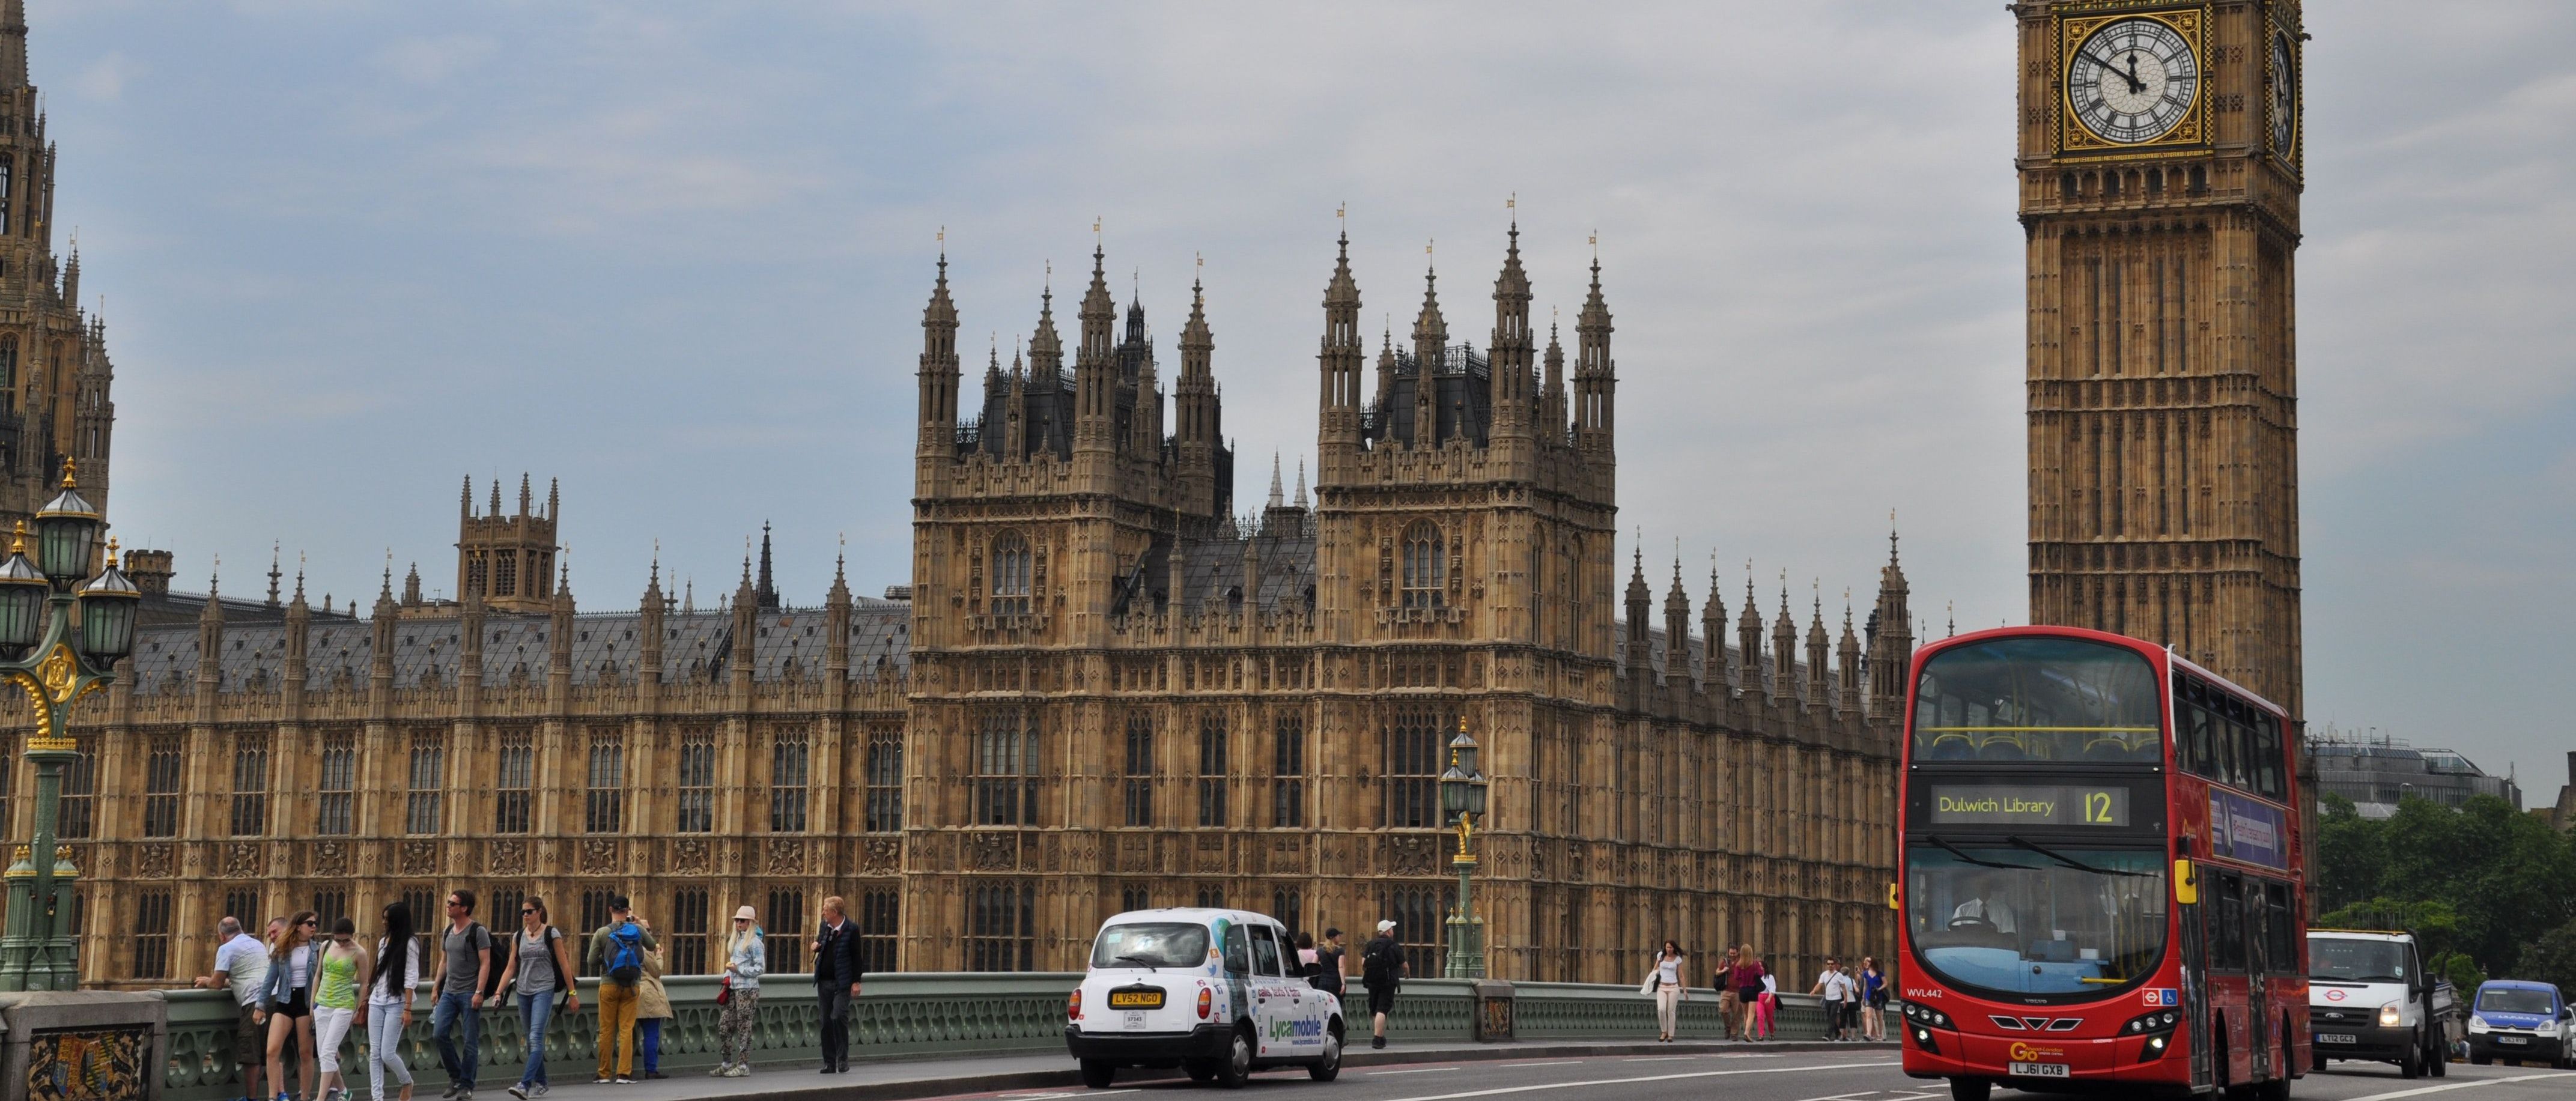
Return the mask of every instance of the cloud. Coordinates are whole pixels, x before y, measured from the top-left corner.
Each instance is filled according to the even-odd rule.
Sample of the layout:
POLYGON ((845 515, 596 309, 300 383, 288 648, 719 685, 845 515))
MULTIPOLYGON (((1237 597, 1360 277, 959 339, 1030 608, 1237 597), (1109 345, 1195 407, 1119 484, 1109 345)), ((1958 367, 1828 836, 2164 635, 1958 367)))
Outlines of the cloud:
POLYGON ((489 38, 469 35, 445 35, 436 37, 410 38, 386 47, 376 53, 377 63, 386 71, 406 82, 416 85, 434 85, 482 63, 497 51, 497 44, 489 38))
POLYGON ((121 97, 128 81, 142 71, 139 63, 123 54, 112 52, 81 68, 73 83, 79 93, 93 100, 112 101, 121 97))

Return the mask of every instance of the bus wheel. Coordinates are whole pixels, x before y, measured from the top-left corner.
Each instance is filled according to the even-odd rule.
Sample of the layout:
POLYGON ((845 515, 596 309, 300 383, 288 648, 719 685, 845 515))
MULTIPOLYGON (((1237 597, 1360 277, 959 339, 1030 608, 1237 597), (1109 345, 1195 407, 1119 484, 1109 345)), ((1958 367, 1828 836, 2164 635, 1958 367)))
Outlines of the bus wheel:
POLYGON ((1955 1077, 1950 1079, 1951 1095, 1954 1101, 1986 1101, 1990 1098, 1993 1082, 1984 1079, 1955 1077))

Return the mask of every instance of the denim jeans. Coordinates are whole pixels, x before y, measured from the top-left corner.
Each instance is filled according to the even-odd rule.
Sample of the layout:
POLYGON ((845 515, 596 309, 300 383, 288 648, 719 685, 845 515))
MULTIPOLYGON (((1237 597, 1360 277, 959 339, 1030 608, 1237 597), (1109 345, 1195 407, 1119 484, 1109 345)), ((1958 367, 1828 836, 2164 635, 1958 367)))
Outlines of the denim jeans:
POLYGON ((372 1098, 382 1101, 388 1080, 399 1086, 408 1087, 414 1083, 401 1049, 405 1027, 403 1005, 371 1004, 368 1022, 369 1058, 367 1068, 372 1098))
POLYGON ((824 1066, 837 1067, 846 1065, 848 1042, 848 1020, 851 1010, 851 1000, 847 984, 835 983, 818 987, 818 1008, 820 1020, 820 1053, 824 1066))
POLYGON ((549 990, 532 995, 517 994, 523 1034, 526 1040, 527 1057, 521 1080, 525 1084, 542 1084, 548 1082, 546 1068, 545 1031, 556 1004, 556 992, 549 990))
POLYGON ((470 992, 442 992, 437 996, 432 1021, 433 1034, 444 1069, 454 1084, 470 1089, 475 1085, 479 1059, 479 1013, 474 1007, 474 995, 470 992), (462 1034, 461 1044, 456 1035, 460 1030, 462 1034))
POLYGON ((637 1027, 640 1034, 639 1048, 643 1073, 650 1074, 658 1071, 662 1018, 643 1018, 638 1020, 637 1027))

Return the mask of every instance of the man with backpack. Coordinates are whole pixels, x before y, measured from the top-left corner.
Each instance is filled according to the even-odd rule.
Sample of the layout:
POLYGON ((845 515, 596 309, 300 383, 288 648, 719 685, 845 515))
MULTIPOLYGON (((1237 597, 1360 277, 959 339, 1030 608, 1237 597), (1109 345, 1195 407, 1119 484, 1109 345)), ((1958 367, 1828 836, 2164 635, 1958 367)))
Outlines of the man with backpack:
POLYGON ((1396 994, 1407 967, 1407 961, 1401 947, 1392 935, 1398 924, 1391 920, 1380 920, 1376 927, 1377 935, 1363 947, 1363 984, 1368 992, 1369 1009, 1373 1018, 1372 1048, 1384 1049, 1387 1017, 1393 1008, 1396 994))
POLYGON ((610 920, 592 934, 586 960, 600 969, 597 1045, 599 1064, 595 1082, 625 1084, 632 1082, 639 989, 644 973, 646 952, 659 946, 652 933, 635 921, 627 896, 618 895, 609 899, 610 920))
POLYGON ((480 1063, 478 998, 493 970, 493 939, 485 927, 471 917, 478 898, 472 890, 458 888, 446 897, 446 908, 451 924, 442 937, 432 1022, 433 1037, 451 1085, 441 1098, 470 1101, 480 1063))
POLYGON ((852 1000, 861 994, 861 973, 855 926, 847 921, 845 900, 839 896, 829 896, 821 904, 822 923, 810 947, 813 953, 813 977, 816 984, 821 1031, 822 1074, 846 1072, 848 1024, 852 1000))

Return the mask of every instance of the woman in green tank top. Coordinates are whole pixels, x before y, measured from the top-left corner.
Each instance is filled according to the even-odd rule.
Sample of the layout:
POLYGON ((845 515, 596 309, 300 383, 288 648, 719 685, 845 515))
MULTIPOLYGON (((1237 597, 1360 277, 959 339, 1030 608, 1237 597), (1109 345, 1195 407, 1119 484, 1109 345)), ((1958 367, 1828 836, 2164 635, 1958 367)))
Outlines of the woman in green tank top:
POLYGON ((346 1101, 350 1093, 340 1070, 340 1050, 352 1025, 363 1013, 359 992, 369 984, 370 972, 368 953, 354 941, 354 921, 344 916, 336 921, 329 942, 319 958, 319 977, 315 983, 313 1009, 320 1076, 320 1095, 317 1101, 346 1101))

